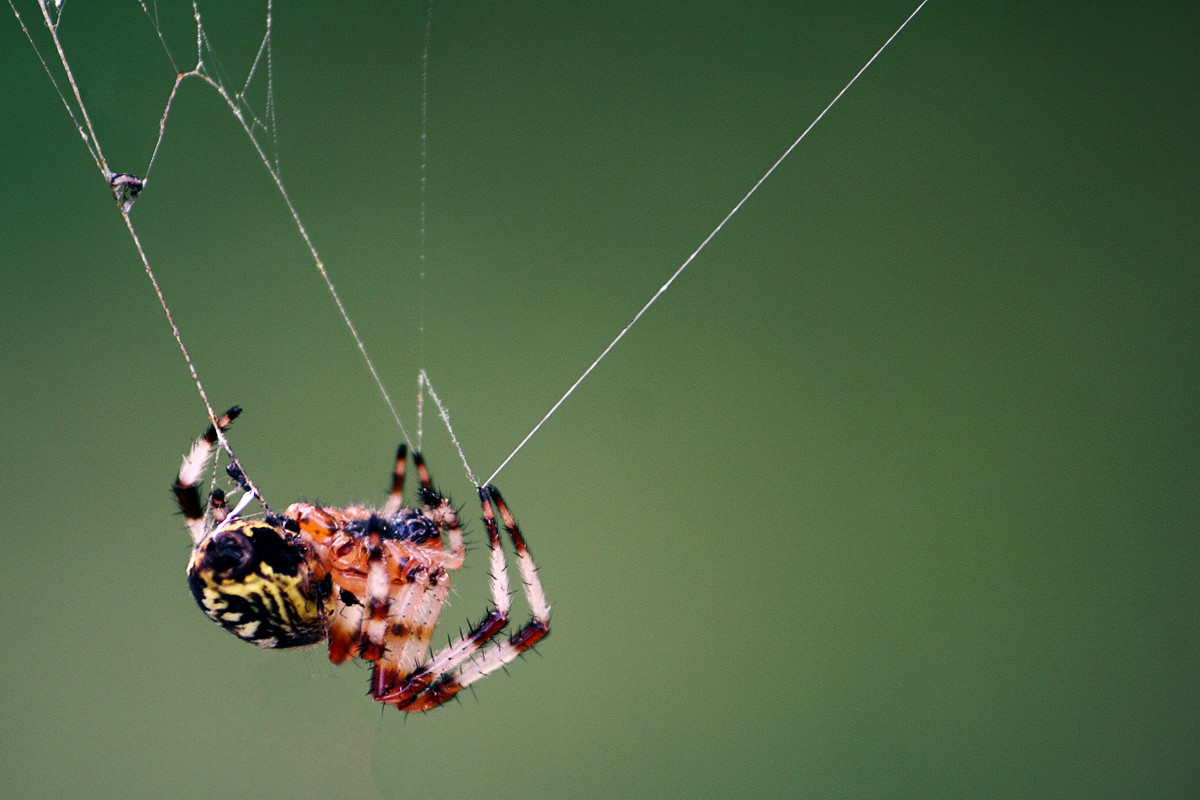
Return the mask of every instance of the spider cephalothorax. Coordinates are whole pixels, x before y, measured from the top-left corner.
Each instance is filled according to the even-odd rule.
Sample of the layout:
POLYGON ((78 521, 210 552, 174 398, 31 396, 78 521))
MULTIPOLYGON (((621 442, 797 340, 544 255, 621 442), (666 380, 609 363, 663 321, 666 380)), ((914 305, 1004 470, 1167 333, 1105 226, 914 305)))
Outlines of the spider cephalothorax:
POLYGON ((329 638, 329 659, 339 664, 355 656, 373 663, 371 691, 376 700, 411 712, 439 706, 464 687, 505 666, 548 634, 548 608, 535 567, 518 527, 497 489, 489 485, 478 489, 490 551, 492 609, 468 633, 428 658, 429 641, 449 588, 449 572, 461 568, 465 555, 462 531, 455 509, 432 486, 422 456, 412 453, 420 484, 420 508, 406 508, 401 504, 408 448, 399 447, 388 500, 379 511, 362 506, 328 507, 296 502, 281 516, 267 510, 264 521, 239 517, 252 491, 236 464, 229 471, 247 491, 242 503, 230 511, 223 493, 215 489, 206 510, 197 487, 224 431, 241 412, 235 406, 198 439, 185 459, 173 489, 195 543, 186 574, 200 609, 228 631, 261 647, 280 648, 314 644, 329 638), (507 573, 496 519, 497 513, 513 544, 532 618, 511 636, 496 641, 508 622, 509 604, 507 573))

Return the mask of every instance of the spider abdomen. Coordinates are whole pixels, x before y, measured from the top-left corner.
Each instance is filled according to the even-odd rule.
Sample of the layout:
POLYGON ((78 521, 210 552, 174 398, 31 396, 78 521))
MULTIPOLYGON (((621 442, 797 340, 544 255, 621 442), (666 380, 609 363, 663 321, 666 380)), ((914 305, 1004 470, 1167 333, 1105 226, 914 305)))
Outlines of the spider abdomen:
POLYGON ((188 566, 189 585, 198 604, 210 618, 238 637, 265 648, 284 648, 314 644, 325 638, 328 631, 328 618, 333 606, 331 586, 326 572, 310 562, 305 548, 292 541, 287 534, 267 523, 236 521, 215 531, 196 545, 188 566))

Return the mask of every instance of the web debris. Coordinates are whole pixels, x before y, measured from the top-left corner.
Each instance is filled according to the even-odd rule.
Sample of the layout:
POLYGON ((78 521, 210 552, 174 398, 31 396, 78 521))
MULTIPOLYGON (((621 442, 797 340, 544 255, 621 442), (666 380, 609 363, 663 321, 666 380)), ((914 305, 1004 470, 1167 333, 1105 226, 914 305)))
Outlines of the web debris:
POLYGON ((112 176, 109 182, 113 192, 113 196, 120 206, 123 213, 129 213, 138 195, 145 186, 145 181, 137 176, 127 173, 117 173, 112 176))

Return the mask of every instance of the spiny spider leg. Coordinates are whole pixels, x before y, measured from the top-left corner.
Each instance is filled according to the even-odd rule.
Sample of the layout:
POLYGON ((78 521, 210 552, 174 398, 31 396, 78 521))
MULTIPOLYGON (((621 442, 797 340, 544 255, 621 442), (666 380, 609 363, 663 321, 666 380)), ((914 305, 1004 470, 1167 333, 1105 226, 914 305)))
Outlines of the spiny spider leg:
POLYGON ((458 557, 457 566, 446 566, 450 569, 459 569, 465 556, 465 547, 462 541, 462 532, 456 515, 446 499, 432 487, 430 474, 423 457, 419 451, 413 450, 413 460, 417 470, 420 485, 419 496, 422 506, 422 513, 435 521, 442 547, 446 547, 447 533, 451 541, 450 551, 458 557))
POLYGON ((177 503, 185 518, 188 529, 195 544, 205 537, 205 507, 201 500, 198 486, 208 465, 213 457, 218 439, 217 429, 225 431, 242 412, 240 407, 234 406, 219 418, 216 426, 210 425, 204 434, 196 440, 189 452, 184 458, 172 490, 177 503))
POLYGON ((462 689, 512 661, 547 635, 549 631, 548 617, 549 611, 536 569, 517 525, 497 489, 489 486, 478 488, 492 555, 492 590, 493 610, 465 636, 439 653, 395 691, 376 698, 407 711, 424 711, 444 703, 462 689), (498 635, 507 622, 509 610, 507 574, 492 503, 498 510, 515 548, 524 585, 524 592, 532 612, 531 620, 507 640, 486 651, 478 658, 471 658, 498 635))
MULTIPOLYGON (((365 613, 367 619, 365 629, 367 641, 358 652, 362 658, 374 662, 372 685, 376 687, 388 680, 388 675, 394 670, 379 663, 385 653, 388 628, 388 617, 393 614, 393 599, 389 590, 390 580, 386 567, 381 532, 375 517, 370 518, 368 531, 367 608, 356 608, 351 612, 357 620, 365 613)), ((392 485, 383 509, 383 515, 390 516, 398 513, 403 506, 403 489, 405 477, 407 456, 407 446, 403 442, 398 447, 392 477, 392 485)), ((414 458, 419 461, 420 455, 414 451, 414 458)))
POLYGON ((226 502, 226 496, 224 491, 218 488, 214 488, 210 493, 209 506, 215 524, 220 525, 229 515, 229 508, 226 502))
MULTIPOLYGON (((363 657, 375 661, 372 678, 372 694, 377 697, 390 693, 407 677, 421 670, 435 625, 449 590, 448 570, 460 569, 465 559, 465 547, 460 523, 452 505, 432 487, 429 472, 420 453, 414 451, 413 456, 421 486, 419 493, 422 506, 421 516, 433 524, 438 536, 438 550, 425 556, 394 554, 389 558, 388 547, 398 547, 397 543, 368 540, 368 575, 366 621, 367 644, 362 651, 363 657), (377 549, 382 555, 382 567, 371 567, 377 549), (381 590, 389 594, 387 608, 376 596, 381 590)), ((372 516, 368 524, 368 536, 373 526, 383 523, 383 519, 372 516)), ((349 609, 351 615, 359 613, 357 609, 349 609)), ((399 514, 416 513, 400 510, 399 514)))
MULTIPOLYGON (((388 617, 392 606, 392 597, 389 591, 390 583, 384 558, 382 539, 378 525, 373 524, 369 527, 367 536, 368 552, 367 583, 367 620, 365 628, 367 642, 361 652, 361 657, 369 661, 377 662, 384 656, 388 617)), ((376 675, 380 672, 378 663, 375 664, 376 675)), ((375 524, 376 518, 372 517, 370 522, 375 524)))
POLYGON ((507 623, 510 604, 506 567, 495 519, 488 501, 485 489, 479 488, 479 495, 485 513, 484 517, 491 557, 491 575, 490 586, 493 609, 463 637, 446 647, 406 679, 403 684, 392 691, 376 697, 382 702, 391 703, 402 709, 428 689, 431 683, 464 661, 499 634, 507 623))
MULTIPOLYGON (((511 635, 508 639, 462 667, 454 678, 461 688, 469 685, 511 662, 549 634, 549 607, 534 563, 518 526, 503 499, 498 489, 490 485, 486 487, 491 499, 496 505, 515 549, 525 597, 531 611, 531 618, 522 628, 511 635)), ((485 504, 485 514, 489 511, 485 504)))
MULTIPOLYGON (((397 450, 395 466, 392 477, 392 486, 383 509, 384 515, 391 515, 396 513, 403 507, 403 488, 405 479, 407 456, 407 444, 401 443, 397 450)), ((414 457, 419 460, 419 454, 414 453, 414 457)))

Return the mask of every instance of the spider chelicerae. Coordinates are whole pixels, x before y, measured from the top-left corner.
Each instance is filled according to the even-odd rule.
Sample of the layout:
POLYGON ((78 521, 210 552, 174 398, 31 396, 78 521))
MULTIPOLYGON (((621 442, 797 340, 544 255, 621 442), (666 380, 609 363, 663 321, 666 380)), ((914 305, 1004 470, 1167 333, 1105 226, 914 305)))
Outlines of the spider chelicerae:
POLYGON ((510 663, 549 633, 549 610, 537 571, 516 522, 497 489, 490 485, 478 489, 489 546, 492 608, 470 631, 428 658, 430 637, 449 590, 449 572, 462 567, 465 556, 462 528, 452 505, 433 487, 421 454, 412 452, 419 479, 419 509, 402 506, 407 450, 402 443, 397 454, 390 492, 381 510, 361 506, 331 507, 295 502, 280 516, 265 508, 265 520, 252 520, 239 516, 254 491, 234 461, 228 471, 246 492, 242 502, 229 510, 222 491, 214 488, 208 504, 203 504, 198 486, 219 444, 218 428, 223 432, 242 411, 235 406, 207 429, 185 457, 172 490, 195 543, 186 574, 193 594, 205 614, 236 636, 266 649, 312 645, 328 638, 330 661, 341 664, 354 656, 373 663, 371 694, 378 701, 406 711, 423 711, 439 706, 465 687, 510 663), (505 639, 500 637, 508 622, 510 608, 506 565, 497 524, 497 515, 512 542, 532 619, 505 639))

